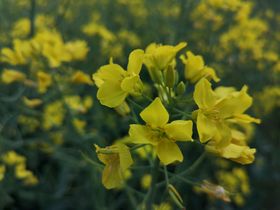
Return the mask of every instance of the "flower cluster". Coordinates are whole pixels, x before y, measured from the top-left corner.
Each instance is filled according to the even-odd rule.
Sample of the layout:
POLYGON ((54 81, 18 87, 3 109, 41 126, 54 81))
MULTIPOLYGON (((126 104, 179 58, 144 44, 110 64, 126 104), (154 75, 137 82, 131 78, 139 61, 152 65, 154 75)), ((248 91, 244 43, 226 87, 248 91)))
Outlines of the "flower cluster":
MULTIPOLYGON (((260 123, 259 119, 254 118, 245 113, 252 104, 252 98, 248 93, 248 88, 245 84, 239 91, 232 87, 218 86, 213 90, 211 80, 215 82, 221 81, 213 68, 206 66, 202 56, 196 55, 189 51, 184 55, 180 56, 184 68, 183 70, 186 81, 180 79, 181 74, 177 66, 176 55, 187 45, 184 41, 175 46, 170 45, 150 44, 145 51, 138 49, 131 52, 129 56, 127 70, 116 64, 111 59, 110 64, 102 66, 93 75, 93 79, 98 89, 97 98, 101 104, 117 110, 121 106, 128 105, 133 115, 134 123, 130 125, 127 138, 113 145, 102 148, 96 145, 96 152, 100 160, 105 166, 102 177, 102 183, 107 189, 118 188, 123 185, 126 179, 124 174, 133 166, 132 151, 146 149, 146 153, 141 153, 142 157, 157 161, 165 167, 171 164, 176 165, 184 160, 184 143, 188 142, 202 145, 207 152, 241 164, 249 164, 253 162, 256 149, 248 147, 246 137, 246 126, 252 123, 260 123), (146 89, 147 84, 142 80, 141 71, 145 66, 154 85, 146 89), (193 84, 193 88, 186 85, 193 84), (137 114, 136 107, 139 112, 139 118, 137 114), (142 102, 147 107, 142 107, 142 102)), ((168 185, 169 192, 174 201, 180 206, 181 200, 180 196, 172 185, 168 185)), ((154 182, 149 174, 148 176, 150 185, 154 182)), ((202 184, 206 190, 210 187, 202 184)), ((167 178, 169 171, 165 171, 167 178)), ((229 202, 228 196, 225 200, 229 202)), ((189 158, 186 153, 185 158, 189 158)))

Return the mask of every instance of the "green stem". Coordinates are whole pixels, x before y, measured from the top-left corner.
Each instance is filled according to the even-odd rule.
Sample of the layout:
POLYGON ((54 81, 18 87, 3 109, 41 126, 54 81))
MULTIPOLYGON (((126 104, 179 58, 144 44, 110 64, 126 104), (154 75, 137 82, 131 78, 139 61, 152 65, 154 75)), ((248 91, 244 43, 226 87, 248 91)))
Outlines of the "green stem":
POLYGON ((103 167, 103 165, 96 162, 89 157, 81 151, 80 152, 81 154, 84 159, 84 160, 93 165, 99 169, 102 169, 103 167))
POLYGON ((124 187, 130 202, 131 202, 131 203, 133 207, 133 209, 137 209, 137 202, 132 193, 131 194, 131 189, 125 184, 124 183, 124 187))
POLYGON ((129 98, 127 98, 128 101, 135 106, 142 110, 145 108, 143 107, 137 103, 133 100, 129 98))
POLYGON ((143 147, 147 145, 145 144, 140 144, 136 145, 130 148, 130 151, 133 151, 143 147))
MULTIPOLYGON (((169 180, 169 182, 173 182, 178 179, 179 179, 189 184, 194 185, 198 185, 197 183, 190 180, 186 179, 186 175, 188 175, 192 173, 202 162, 204 159, 206 155, 206 152, 203 152, 197 160, 188 168, 184 171, 178 174, 174 174, 169 172, 167 172, 168 174, 172 174, 173 175, 169 180)), ((166 182, 164 181, 157 184, 157 187, 159 187, 163 186, 166 182)), ((164 170, 164 173, 166 173, 166 172, 164 170)))
POLYGON ((184 171, 179 174, 181 176, 183 176, 187 174, 191 174, 203 161, 206 156, 206 152, 204 151, 199 157, 196 161, 194 161, 192 165, 184 171))
POLYGON ((165 176, 166 186, 170 185, 169 184, 169 180, 167 167, 164 165, 164 172, 165 176))
POLYGON ((156 186, 157 188, 156 183, 158 178, 158 174, 160 163, 159 159, 157 158, 155 158, 155 159, 152 171, 151 173, 152 177, 152 181, 150 189, 147 195, 146 208, 146 210, 152 210, 152 206, 154 202, 156 191, 156 186))
POLYGON ((35 20, 36 4, 36 0, 30 0, 30 7, 31 5, 30 12, 30 30, 29 37, 33 37, 33 36, 35 33, 35 20))

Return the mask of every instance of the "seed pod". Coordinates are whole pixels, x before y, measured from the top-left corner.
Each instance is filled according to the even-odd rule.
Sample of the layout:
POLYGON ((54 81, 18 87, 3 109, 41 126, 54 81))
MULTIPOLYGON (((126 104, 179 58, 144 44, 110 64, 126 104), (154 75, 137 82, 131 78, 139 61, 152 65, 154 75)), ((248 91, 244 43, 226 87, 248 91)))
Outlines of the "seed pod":
POLYGON ((179 208, 184 209, 183 201, 180 195, 173 185, 169 184, 168 187, 168 192, 174 202, 179 208))

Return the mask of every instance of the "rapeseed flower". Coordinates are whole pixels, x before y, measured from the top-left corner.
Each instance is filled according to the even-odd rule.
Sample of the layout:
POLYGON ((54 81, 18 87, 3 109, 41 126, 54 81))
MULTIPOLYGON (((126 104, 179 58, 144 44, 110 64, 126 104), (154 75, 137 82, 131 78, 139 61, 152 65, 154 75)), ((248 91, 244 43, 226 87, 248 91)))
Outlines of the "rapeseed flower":
POLYGON ((209 80, 213 80, 212 79, 216 82, 220 81, 220 80, 217 76, 214 69, 205 65, 204 61, 202 56, 198 55, 194 55, 192 52, 188 51, 187 51, 185 57, 184 55, 180 56, 180 57, 182 61, 185 65, 185 71, 184 71, 186 80, 187 79, 190 80, 191 83, 195 83, 201 79, 201 78, 205 78, 209 80))
POLYGON ((167 111, 158 97, 153 102, 140 113, 141 118, 146 122, 146 125, 142 125, 134 124, 130 125, 129 134, 134 143, 141 144, 150 144, 155 147, 157 155, 160 160, 163 164, 167 165, 176 161, 183 161, 183 156, 178 146, 175 142, 178 141, 192 141, 192 121, 188 120, 176 120, 168 123, 169 119, 169 115, 167 111))
POLYGON ((175 46, 167 45, 159 45, 155 43, 150 44, 146 49, 145 54, 144 64, 146 65, 149 71, 158 70, 164 70, 173 62, 176 55, 179 51, 185 47, 186 47, 187 43, 185 42, 181 42, 175 46))
POLYGON ((96 149, 97 157, 98 155, 99 160, 105 164, 105 167, 102 174, 102 182, 104 186, 108 189, 116 188, 121 186, 125 177, 125 173, 128 168, 133 164, 133 162, 129 149, 126 145, 122 144, 116 144, 108 147, 102 148, 98 147, 100 146, 95 145, 96 149))
POLYGON ((6 84, 10 84, 16 82, 24 81, 26 79, 26 75, 23 73, 16 70, 10 69, 4 69, 1 76, 1 80, 6 84))
POLYGON ((112 63, 103 66, 96 72, 98 73, 93 74, 93 79, 98 88, 97 97, 99 99, 100 103, 111 108, 116 107, 120 105, 124 102, 126 97, 130 94, 135 95, 140 95, 143 88, 142 82, 139 76, 140 71, 141 71, 144 54, 142 50, 138 49, 131 52, 129 56, 129 60, 127 68, 127 71, 123 69, 120 65, 112 63))
POLYGON ((226 88, 220 90, 216 92, 212 90, 210 82, 207 79, 203 78, 196 84, 194 94, 194 99, 199 108, 199 109, 193 112, 193 115, 196 119, 197 127, 200 140, 203 143, 207 142, 213 139, 217 144, 217 146, 221 146, 223 147, 229 144, 231 139, 231 131, 228 123, 252 123, 250 122, 260 123, 260 120, 249 116, 243 113, 252 105, 252 98, 248 95, 247 90, 247 86, 243 86, 243 88, 239 91, 230 90, 226 88))

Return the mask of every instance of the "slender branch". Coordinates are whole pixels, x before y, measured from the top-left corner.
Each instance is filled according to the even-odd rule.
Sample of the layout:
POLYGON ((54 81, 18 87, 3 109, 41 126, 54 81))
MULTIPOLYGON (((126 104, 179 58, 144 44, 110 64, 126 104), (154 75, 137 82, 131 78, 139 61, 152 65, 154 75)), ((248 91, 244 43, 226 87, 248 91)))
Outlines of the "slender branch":
POLYGON ((33 36, 35 33, 35 23, 36 7, 36 0, 30 0, 30 30, 29 37, 33 37, 33 36))
POLYGON ((157 187, 156 183, 158 178, 158 174, 160 163, 159 159, 157 158, 155 158, 155 159, 152 171, 152 181, 150 189, 147 195, 146 208, 147 210, 151 210, 152 209, 152 205, 154 202, 154 200, 156 192, 156 187, 157 187))
POLYGON ((136 145, 130 148, 130 151, 133 151, 143 147, 147 145, 145 144, 140 144, 136 145))

